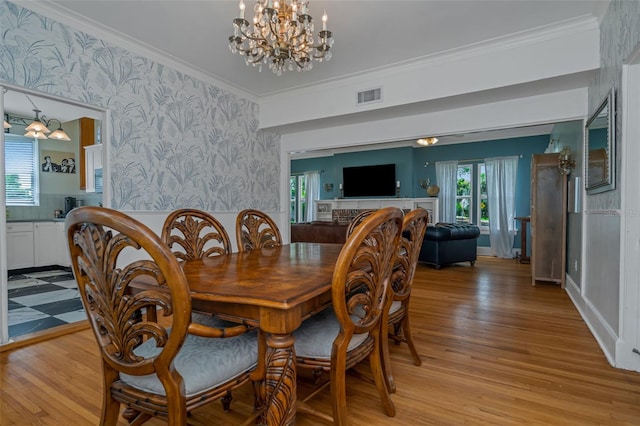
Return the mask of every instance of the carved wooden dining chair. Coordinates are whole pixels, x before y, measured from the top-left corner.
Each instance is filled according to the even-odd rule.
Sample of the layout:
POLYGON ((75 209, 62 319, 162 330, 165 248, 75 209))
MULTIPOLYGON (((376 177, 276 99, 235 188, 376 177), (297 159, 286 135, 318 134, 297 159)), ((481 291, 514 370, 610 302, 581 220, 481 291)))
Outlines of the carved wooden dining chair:
MULTIPOLYGON (((391 281, 391 295, 392 301, 390 305, 388 322, 389 328, 389 337, 399 344, 403 342, 407 343, 414 360, 416 366, 421 366, 421 360, 414 344, 411 332, 409 314, 409 305, 413 281, 424 236, 428 221, 428 213, 425 209, 419 208, 409 212, 404 216, 402 236, 400 240, 398 253, 391 281)), ((395 392, 395 385, 391 371, 388 357, 386 357, 385 369, 388 385, 391 392, 395 392)))
MULTIPOLYGON (((308 318, 294 334, 298 368, 309 368, 318 371, 329 371, 334 425, 347 425, 346 392, 345 372, 367 358, 385 413, 389 416, 395 416, 395 410, 384 375, 382 338, 386 339, 386 328, 388 312, 391 273, 397 252, 402 224, 402 211, 396 208, 390 207, 374 212, 357 226, 343 247, 335 267, 332 284, 332 307, 308 318)), ((327 415, 313 410, 306 404, 308 397, 299 405, 299 409, 327 419, 327 415)))
POLYGON ((191 300, 187 281, 177 259, 164 243, 149 228, 121 212, 101 207, 79 207, 70 212, 66 219, 67 237, 74 273, 85 310, 101 353, 103 380, 103 395, 101 425, 117 425, 121 404, 127 407, 125 419, 138 426, 153 416, 164 417, 171 426, 185 426, 188 412, 210 402, 227 397, 230 391, 248 381, 250 373, 256 366, 258 340, 253 332, 247 333, 247 327, 242 325, 226 329, 211 328, 191 322, 191 300))
POLYGON ((179 260, 195 260, 207 257, 231 253, 232 249, 229 237, 222 224, 214 217, 208 213, 197 209, 178 209, 169 214, 163 225, 161 238, 179 260))
MULTIPOLYGON (((189 261, 232 253, 231 243, 228 234, 221 223, 214 217, 208 213, 197 209, 178 209, 169 214, 163 224, 161 238, 174 254, 179 261, 189 261)), ((218 319, 209 313, 193 312, 191 321, 213 327, 231 327, 231 323, 218 319)))
POLYGON ((274 247, 282 245, 282 238, 279 229, 273 220, 265 213, 261 211, 253 209, 247 209, 242 211, 237 215, 236 224, 236 233, 238 248, 240 252, 252 250, 259 248, 270 247, 274 247))

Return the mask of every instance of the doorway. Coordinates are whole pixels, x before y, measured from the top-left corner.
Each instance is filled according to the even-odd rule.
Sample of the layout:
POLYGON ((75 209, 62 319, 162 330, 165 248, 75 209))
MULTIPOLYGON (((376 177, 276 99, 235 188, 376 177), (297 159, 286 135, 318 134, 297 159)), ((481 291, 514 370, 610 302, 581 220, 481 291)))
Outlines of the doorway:
MULTIPOLYGON (((85 156, 79 144, 79 130, 74 132, 72 123, 84 117, 98 123, 106 123, 109 115, 106 110, 66 99, 32 91, 24 88, 12 86, 0 86, 0 112, 4 118, 12 127, 5 129, 0 139, 0 168, 5 178, 0 185, 0 195, 4 203, 4 208, 0 213, 0 345, 8 343, 13 339, 9 332, 9 282, 8 278, 9 266, 7 261, 9 250, 14 250, 16 240, 8 244, 7 224, 16 223, 31 225, 31 233, 24 233, 22 237, 35 239, 31 242, 34 252, 37 246, 33 227, 38 226, 43 228, 42 235, 53 232, 61 235, 64 250, 41 251, 40 255, 59 255, 61 251, 66 254, 66 240, 64 240, 64 223, 57 218, 56 197, 60 198, 59 203, 62 211, 65 196, 82 194, 94 204, 108 205, 108 180, 105 175, 105 187, 103 194, 89 194, 81 191, 79 185, 72 189, 64 186, 66 182, 78 182, 80 176, 84 174, 80 169, 65 168, 65 174, 60 167, 57 173, 46 173, 47 182, 42 182, 45 190, 44 194, 39 185, 45 173, 39 169, 40 158, 45 152, 37 146, 64 147, 52 151, 65 153, 60 157, 66 160, 73 157, 77 166, 80 155, 85 156), (25 125, 32 121, 35 115, 54 129, 67 126, 71 141, 60 141, 58 146, 53 144, 59 141, 44 141, 31 139, 35 150, 37 172, 33 173, 37 182, 33 201, 30 206, 17 207, 7 205, 7 190, 6 177, 7 167, 5 155, 5 134, 23 134, 25 125), (51 218, 42 223, 40 217, 44 214, 51 218)), ((99 142, 108 138, 108 126, 101 126, 97 136, 99 142)), ((102 154, 102 164, 107 164, 108 148, 105 144, 102 154)), ((54 266, 60 263, 57 259, 40 261, 54 266)), ((59 310, 61 306, 49 306, 50 313, 59 310)), ((49 285, 57 279, 53 278, 44 285, 49 285)), ((63 285, 69 285, 64 283, 60 290, 69 290, 63 285)), ((11 308, 17 307, 12 300, 11 308)), ((109 174, 106 166, 104 175, 109 174)), ((52 298, 52 303, 57 304, 52 298)))

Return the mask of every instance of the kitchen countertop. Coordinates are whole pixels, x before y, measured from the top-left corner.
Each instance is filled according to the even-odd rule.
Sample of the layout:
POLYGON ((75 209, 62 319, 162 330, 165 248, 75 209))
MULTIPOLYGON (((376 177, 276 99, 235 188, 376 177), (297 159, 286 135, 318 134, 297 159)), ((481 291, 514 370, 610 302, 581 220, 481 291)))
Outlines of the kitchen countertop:
POLYGON ((21 219, 9 218, 5 221, 8 223, 29 222, 64 222, 66 218, 60 218, 40 219, 21 219))

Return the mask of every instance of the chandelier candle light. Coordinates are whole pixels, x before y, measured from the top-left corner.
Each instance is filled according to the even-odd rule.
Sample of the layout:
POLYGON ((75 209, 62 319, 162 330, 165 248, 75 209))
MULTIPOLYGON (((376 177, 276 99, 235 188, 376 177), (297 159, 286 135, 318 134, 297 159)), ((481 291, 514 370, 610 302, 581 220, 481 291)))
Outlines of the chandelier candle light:
POLYGON ((245 56, 247 65, 259 66, 260 72, 263 64, 267 64, 275 74, 280 75, 287 70, 291 71, 296 67, 298 71, 312 70, 312 59, 320 62, 331 59, 332 54, 330 50, 333 45, 332 32, 327 30, 327 22, 328 18, 326 12, 322 15, 322 30, 318 34, 320 43, 314 46, 314 25, 309 10, 308 1, 288 0, 257 0, 254 9, 254 16, 251 24, 245 18, 245 5, 244 0, 240 0, 239 7, 239 16, 233 20, 234 34, 229 37, 229 47, 232 53, 237 53, 245 56))

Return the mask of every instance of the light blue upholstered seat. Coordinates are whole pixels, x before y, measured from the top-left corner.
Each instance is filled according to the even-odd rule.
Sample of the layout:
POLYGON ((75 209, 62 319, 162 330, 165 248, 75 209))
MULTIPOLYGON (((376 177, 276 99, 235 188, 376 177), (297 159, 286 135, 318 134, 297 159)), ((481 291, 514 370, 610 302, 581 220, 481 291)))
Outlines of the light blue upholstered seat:
MULTIPOLYGON (((398 301, 393 301, 390 307, 389 311, 389 315, 390 315, 398 311, 402 306, 402 302, 398 301)), ((364 312, 361 306, 357 306, 354 310, 356 316, 362 317, 364 316, 364 312)))
MULTIPOLYGON (((327 359, 331 358, 332 345, 334 340, 339 333, 340 325, 332 309, 328 308, 323 311, 315 315, 303 322, 301 326, 294 332, 296 355, 300 357, 327 359)), ((366 340, 369 334, 365 333, 362 334, 356 334, 352 337, 347 350, 350 351, 356 348, 366 340)))
MULTIPOLYGON (((174 366, 183 378, 185 387, 185 396, 190 397, 210 389, 235 377, 255 367, 257 360, 257 337, 255 331, 230 338, 210 338, 188 335, 174 362, 174 366)), ((161 383, 155 374, 140 376, 133 376, 121 373, 120 377, 122 381, 131 386, 149 392, 165 395, 165 391, 161 383)), ((156 347, 155 339, 150 339, 134 350, 134 354, 147 358, 152 357, 161 352, 161 348, 156 347)))
POLYGON ((397 311, 402 307, 402 303, 399 301, 393 301, 389 310, 389 314, 391 314, 397 311))

